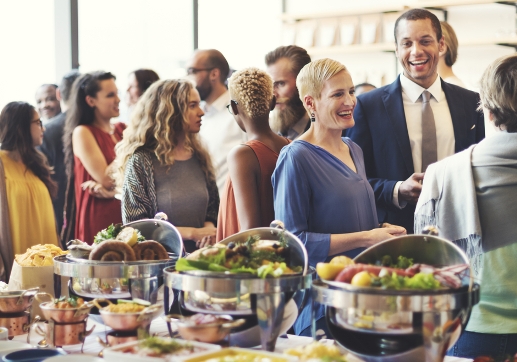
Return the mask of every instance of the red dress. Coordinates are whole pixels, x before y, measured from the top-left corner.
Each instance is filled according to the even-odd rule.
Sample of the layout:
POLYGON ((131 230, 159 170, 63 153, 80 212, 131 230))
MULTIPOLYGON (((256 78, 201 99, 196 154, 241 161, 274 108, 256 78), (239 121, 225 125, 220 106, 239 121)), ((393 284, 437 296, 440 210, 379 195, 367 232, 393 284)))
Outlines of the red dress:
MULTIPOLYGON (((74 171, 75 179, 74 183, 76 203, 76 211, 75 238, 83 241, 89 244, 93 243, 94 236, 101 230, 108 227, 111 223, 122 223, 121 206, 120 200, 116 199, 102 199, 94 197, 86 190, 82 190, 81 184, 89 180, 94 180, 86 170, 78 157, 74 156, 74 171)), ((96 140, 98 145, 106 160, 107 164, 111 164, 115 158, 115 144, 111 135, 92 125, 86 125, 96 140)), ((115 124, 114 136, 119 142, 122 138, 122 133, 125 128, 125 124, 121 123, 115 124)))
MULTIPOLYGON (((275 217, 274 209, 273 190, 271 181, 271 177, 276 165, 279 154, 272 150, 263 143, 257 140, 252 140, 244 144, 251 148, 255 154, 259 162, 260 168, 260 178, 258 187, 261 215, 261 223, 260 227, 268 227, 275 217)), ((224 192, 221 201, 218 218, 216 241, 218 242, 234 234, 239 232, 240 228, 237 211, 233 186, 230 176, 228 176, 224 192)), ((286 140, 286 146, 290 141, 286 140)))

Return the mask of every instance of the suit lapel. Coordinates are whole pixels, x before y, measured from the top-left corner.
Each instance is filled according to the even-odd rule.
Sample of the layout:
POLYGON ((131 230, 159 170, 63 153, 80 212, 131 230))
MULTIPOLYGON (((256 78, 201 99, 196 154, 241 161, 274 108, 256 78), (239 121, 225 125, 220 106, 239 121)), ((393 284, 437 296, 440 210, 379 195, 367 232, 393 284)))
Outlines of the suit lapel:
POLYGON ((407 128, 405 115, 402 98, 402 91, 399 77, 398 79, 386 88, 383 95, 383 100, 385 108, 387 112, 388 118, 393 126, 394 134, 408 172, 410 175, 414 173, 414 169, 411 148, 407 128))
POLYGON ((441 79, 441 85, 446 97, 448 106, 450 112, 453 125, 455 140, 455 152, 458 152, 468 147, 469 145, 466 138, 466 132, 464 131, 468 129, 466 122, 466 117, 465 110, 463 106, 463 100, 458 92, 454 92, 454 87, 445 82, 441 79))

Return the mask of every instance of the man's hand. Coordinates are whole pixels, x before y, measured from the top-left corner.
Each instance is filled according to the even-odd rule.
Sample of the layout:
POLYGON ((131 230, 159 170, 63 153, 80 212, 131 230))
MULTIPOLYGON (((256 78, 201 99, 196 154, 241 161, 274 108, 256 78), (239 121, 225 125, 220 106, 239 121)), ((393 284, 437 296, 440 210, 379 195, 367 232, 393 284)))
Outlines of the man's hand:
POLYGON ((399 199, 411 204, 416 204, 420 195, 422 187, 421 182, 424 177, 424 173, 413 173, 409 178, 400 184, 399 191, 399 199))

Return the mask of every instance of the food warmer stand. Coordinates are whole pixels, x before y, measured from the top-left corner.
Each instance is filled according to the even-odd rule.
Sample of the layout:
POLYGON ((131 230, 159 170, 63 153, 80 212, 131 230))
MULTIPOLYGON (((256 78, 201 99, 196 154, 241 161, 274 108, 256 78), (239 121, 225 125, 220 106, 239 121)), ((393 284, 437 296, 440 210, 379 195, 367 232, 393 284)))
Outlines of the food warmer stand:
MULTIPOLYGON (((318 281, 313 283, 312 290, 313 300, 326 306, 326 321, 333 338, 349 352, 367 362, 418 361, 436 362, 443 361, 446 351, 454 345, 468 321, 472 307, 479 302, 479 285, 474 282, 469 268, 462 277, 462 287, 455 289, 444 288, 437 290, 393 290, 369 287, 356 287, 346 283, 318 281)), ((389 254, 395 260, 400 255, 414 259, 415 263, 419 263, 441 267, 459 264, 469 264, 468 258, 463 251, 451 242, 433 235, 409 235, 382 242, 366 250, 355 258, 355 263, 374 264, 384 256, 389 254)))
MULTIPOLYGON (((268 227, 252 229, 236 234, 220 242, 226 244, 232 242, 241 243, 251 236, 259 236, 261 240, 280 240, 282 233, 290 248, 291 265, 299 265, 303 267, 303 273, 281 276, 276 278, 270 277, 263 279, 247 274, 233 274, 226 272, 193 271, 177 272, 171 267, 165 269, 165 285, 179 292, 179 302, 184 310, 192 312, 243 317, 256 315, 260 329, 260 337, 263 350, 273 351, 278 337, 286 303, 291 299, 295 292, 310 288, 315 273, 313 269, 308 270, 308 262, 306 249, 296 236, 284 230, 281 222, 275 221, 268 227)), ((168 295, 168 287, 164 293, 168 295)), ((164 307, 168 308, 168 302, 164 307)))
POLYGON ((61 290, 61 276, 70 277, 69 287, 70 293, 88 299, 100 298, 113 299, 130 299, 139 298, 155 304, 157 300, 158 289, 163 283, 163 269, 169 267, 173 267, 178 259, 184 254, 183 241, 177 229, 167 221, 167 216, 163 213, 158 213, 154 219, 145 219, 129 223, 123 226, 130 226, 138 230, 146 240, 155 240, 162 244, 169 254, 169 260, 120 262, 108 261, 94 261, 86 259, 74 258, 68 255, 59 256, 54 258, 54 291, 57 298, 61 290), (108 288, 102 289, 104 283, 108 288))

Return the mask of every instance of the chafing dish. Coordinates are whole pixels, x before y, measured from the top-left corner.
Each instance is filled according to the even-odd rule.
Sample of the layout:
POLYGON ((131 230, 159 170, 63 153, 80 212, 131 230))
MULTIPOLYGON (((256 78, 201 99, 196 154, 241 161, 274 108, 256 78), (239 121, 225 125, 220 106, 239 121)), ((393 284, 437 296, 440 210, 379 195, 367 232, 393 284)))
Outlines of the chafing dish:
POLYGON ((163 269, 167 267, 173 267, 178 259, 184 254, 183 243, 181 236, 175 227, 167 221, 165 214, 157 214, 156 219, 146 219, 129 223, 123 226, 130 226, 138 230, 148 240, 154 240, 159 242, 165 247, 169 254, 169 260, 122 262, 94 261, 85 259, 75 258, 65 255, 54 258, 55 289, 58 296, 61 286, 61 276, 70 277, 70 293, 87 298, 107 298, 116 299, 137 298, 156 303, 158 288, 163 282, 163 269))
MULTIPOLYGON (((366 361, 442 361, 447 350, 456 342, 467 322, 472 308, 479 300, 479 285, 474 283, 469 269, 462 277, 463 285, 458 289, 418 290, 388 290, 366 287, 355 287, 349 284, 319 281, 312 284, 313 300, 326 306, 326 318, 329 329, 337 342, 349 352, 366 361)), ((422 263, 440 267, 458 264, 470 264, 463 250, 447 240, 431 235, 410 235, 384 241, 366 250, 355 258, 356 263, 373 264, 387 254, 396 259, 400 255, 414 259, 414 263, 422 263)))
MULTIPOLYGON (((289 246, 291 265, 299 265, 303 267, 303 272, 296 274, 289 274, 274 278, 261 279, 249 274, 232 274, 228 272, 217 272, 197 271, 177 272, 171 267, 165 269, 165 284, 170 288, 180 291, 180 303, 183 308, 189 311, 209 314, 241 316, 256 315, 261 331, 261 338, 262 348, 270 351, 274 350, 284 312, 285 303, 289 300, 296 291, 309 288, 311 284, 314 270, 308 270, 308 261, 306 249, 296 236, 284 230, 281 222, 274 221, 272 227, 251 229, 234 235, 220 242, 226 244, 233 242, 244 242, 250 236, 258 235, 263 240, 279 240, 284 237, 289 246)), ((168 309, 168 289, 164 300, 168 309)))

